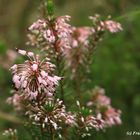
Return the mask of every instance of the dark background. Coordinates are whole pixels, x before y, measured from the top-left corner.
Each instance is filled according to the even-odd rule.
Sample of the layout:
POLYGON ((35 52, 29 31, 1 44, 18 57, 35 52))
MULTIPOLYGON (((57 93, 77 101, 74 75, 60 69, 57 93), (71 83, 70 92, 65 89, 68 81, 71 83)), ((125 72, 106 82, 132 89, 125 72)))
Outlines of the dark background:
MULTIPOLYGON (((87 17, 98 13, 105 17, 111 14, 113 19, 119 21, 122 25, 124 29, 123 32, 114 35, 108 34, 106 36, 102 43, 99 44, 99 47, 94 56, 94 60, 92 68, 92 75, 89 76, 93 79, 93 83, 92 87, 99 85, 106 89, 107 95, 112 98, 112 102, 113 106, 122 110, 122 125, 107 129, 105 133, 95 133, 94 139, 103 140, 139 140, 140 136, 127 136, 126 133, 128 131, 136 131, 140 132, 140 64, 140 0, 55 0, 56 5, 55 10, 55 15, 63 15, 67 14, 72 16, 71 23, 76 26, 86 26, 91 25, 87 17)), ((26 38, 27 28, 30 24, 38 18, 39 8, 39 4, 41 0, 0 0, 0 140, 7 139, 1 135, 4 130, 10 127, 14 128, 18 128, 22 134, 21 139, 27 139, 25 130, 17 123, 16 113, 14 111, 5 101, 8 96, 10 96, 10 90, 12 87, 11 79, 11 75, 8 69, 14 62, 16 55, 13 50, 17 47, 20 48, 26 48, 25 43, 26 38)), ((88 88, 92 85, 87 85, 88 88)))

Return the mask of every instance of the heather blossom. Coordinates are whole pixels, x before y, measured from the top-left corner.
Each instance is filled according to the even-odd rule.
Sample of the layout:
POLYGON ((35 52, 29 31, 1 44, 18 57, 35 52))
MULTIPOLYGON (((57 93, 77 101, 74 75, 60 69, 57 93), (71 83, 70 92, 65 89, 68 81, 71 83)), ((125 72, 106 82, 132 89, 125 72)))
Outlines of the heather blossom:
MULTIPOLYGON (((73 31, 73 39, 75 43, 77 41, 80 46, 80 44, 83 45, 87 46, 89 43, 89 38, 92 33, 92 28, 88 27, 77 27, 79 28, 74 28, 73 31)), ((76 45, 72 46, 75 47, 75 46, 76 45)), ((75 44, 74 42, 73 44, 75 44)))
POLYGON ((101 119, 99 119, 96 117, 92 115, 87 115, 89 116, 83 117, 84 116, 79 117, 80 122, 79 123, 81 124, 78 124, 82 126, 79 126, 83 129, 84 128, 87 132, 91 129, 99 130, 104 128, 105 127, 104 124, 105 124, 103 119, 99 118, 101 119))
POLYGON ((73 30, 71 38, 71 47, 66 49, 65 52, 65 54, 66 68, 70 68, 72 72, 73 77, 75 77, 77 71, 79 74, 79 71, 78 71, 80 68, 85 69, 86 66, 86 70, 89 71, 89 66, 91 62, 91 57, 97 47, 97 43, 100 42, 105 31, 107 30, 112 33, 114 33, 118 32, 122 30, 122 28, 121 24, 112 20, 101 20, 99 15, 95 15, 94 17, 89 17, 93 24, 91 27, 73 27, 73 30))
POLYGON ((92 90, 91 95, 92 95, 91 99, 87 104, 87 106, 91 108, 92 108, 93 106, 95 111, 98 115, 97 114, 98 118, 102 119, 104 122, 105 127, 111 127, 113 125, 117 125, 121 124, 121 120, 120 115, 121 117, 121 111, 112 107, 111 105, 111 101, 110 98, 105 95, 105 91, 104 89, 99 87, 96 87, 92 90))
POLYGON ((89 39, 92 34, 92 28, 88 27, 81 27, 77 28, 73 28, 73 33, 71 39, 71 48, 67 48, 65 51, 66 65, 67 68, 71 68, 73 74, 75 74, 76 70, 78 69, 81 64, 81 66, 83 65, 87 62, 87 58, 85 54, 89 54, 88 53, 90 47, 90 43, 89 39))
MULTIPOLYGON (((91 15, 89 18, 93 23, 94 26, 97 26, 96 30, 99 31, 103 31, 107 30, 112 33, 115 33, 123 30, 123 29, 120 23, 112 20, 110 20, 110 16, 109 15, 108 19, 103 21, 104 20, 101 20, 99 15, 96 15, 92 17, 91 15)), ((93 31, 94 32, 95 32, 94 28, 93 31)))
POLYGON ((110 127, 114 125, 120 125, 122 122, 120 118, 121 114, 121 111, 116 109, 112 107, 108 107, 102 114, 102 118, 105 120, 106 126, 109 126, 110 127))
POLYGON ((57 100, 46 101, 44 105, 42 107, 38 107, 38 105, 33 105, 35 106, 25 113, 27 114, 32 121, 34 125, 41 126, 44 130, 44 132, 46 128, 49 131, 46 133, 51 133, 55 131, 61 136, 62 127, 64 126, 64 125, 68 127, 69 126, 74 126, 76 124, 75 121, 75 116, 69 112, 66 111, 66 107, 65 106, 61 100, 57 99, 57 100))
POLYGON ((90 132, 92 131, 90 130, 101 130, 105 128, 105 124, 103 119, 98 117, 98 115, 96 115, 93 113, 94 111, 86 107, 80 105, 79 101, 77 101, 77 105, 79 109, 77 114, 76 115, 77 130, 78 136, 79 134, 82 138, 87 136, 91 136, 90 132))
POLYGON ((94 104, 102 106, 110 105, 111 103, 111 102, 110 98, 105 95, 105 90, 104 89, 99 87, 96 87, 92 90, 91 95, 92 93, 91 102, 90 100, 87 104, 87 106, 90 106, 94 104))
POLYGON ((110 20, 108 20, 104 22, 105 26, 106 29, 113 33, 115 33, 122 30, 122 27, 120 23, 110 20))
POLYGON ((15 86, 16 89, 21 91, 26 97, 32 100, 32 99, 36 99, 36 98, 53 96, 54 92, 55 92, 55 88, 58 84, 58 81, 62 79, 61 78, 57 76, 51 74, 54 69, 55 65, 54 65, 51 63, 50 63, 48 58, 45 58, 45 59, 41 61, 39 58, 39 55, 36 55, 32 52, 27 52, 23 50, 18 50, 18 51, 20 54, 28 56, 29 60, 26 61, 22 64, 15 64, 15 65, 11 67, 11 69, 13 76, 13 82, 15 86))
POLYGON ((62 16, 55 18, 48 17, 47 19, 40 19, 35 22, 28 28, 30 32, 30 34, 28 34, 29 40, 28 44, 30 44, 34 46, 38 46, 49 47, 49 49, 54 49, 58 52, 62 52, 65 48, 69 48, 70 47, 70 43, 69 39, 71 36, 72 30, 71 26, 67 23, 70 19, 70 16, 65 15, 67 16, 62 16))
POLYGON ((15 110, 19 111, 23 110, 23 107, 21 103, 22 103, 23 97, 23 96, 14 91, 13 93, 15 94, 13 96, 8 98, 7 101, 8 104, 12 104, 15 108, 15 110))

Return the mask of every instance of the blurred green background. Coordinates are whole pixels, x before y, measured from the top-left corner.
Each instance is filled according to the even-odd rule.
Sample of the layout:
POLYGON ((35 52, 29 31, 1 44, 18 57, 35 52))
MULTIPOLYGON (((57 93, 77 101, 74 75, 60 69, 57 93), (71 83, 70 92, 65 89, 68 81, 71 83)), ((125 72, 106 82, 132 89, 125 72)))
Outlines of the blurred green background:
MULTIPOLYGON (((98 48, 94 56, 94 61, 92 67, 92 75, 89 75, 93 81, 92 85, 87 85, 88 88, 92 88, 96 85, 100 85, 100 86, 105 88, 108 96, 112 98, 112 102, 113 106, 122 110, 122 119, 123 123, 122 125, 107 129, 105 133, 95 133, 94 138, 89 139, 108 140, 139 140, 140 136, 127 136, 126 133, 128 131, 136 131, 140 132, 140 69, 140 10, 140 0, 55 0, 56 5, 55 12, 56 15, 63 15, 67 14, 72 16, 71 23, 76 26, 86 26, 90 25, 90 21, 88 20, 88 16, 95 15, 93 14, 98 13, 105 17, 108 15, 112 15, 113 19, 121 22, 124 29, 123 32, 114 35, 108 34, 106 36, 102 43, 100 43, 98 48)), ((22 126, 18 125, 17 120, 12 116, 15 116, 15 112, 10 106, 6 104, 6 99, 10 94, 10 90, 12 87, 11 76, 8 69, 14 63, 16 56, 13 50, 17 47, 20 48, 26 48, 25 43, 26 38, 27 28, 30 24, 38 18, 39 8, 39 4, 41 0, 0 0, 0 140, 6 140, 6 138, 2 136, 3 131, 9 127, 18 128, 22 133, 21 140, 30 140, 24 133, 22 126)))

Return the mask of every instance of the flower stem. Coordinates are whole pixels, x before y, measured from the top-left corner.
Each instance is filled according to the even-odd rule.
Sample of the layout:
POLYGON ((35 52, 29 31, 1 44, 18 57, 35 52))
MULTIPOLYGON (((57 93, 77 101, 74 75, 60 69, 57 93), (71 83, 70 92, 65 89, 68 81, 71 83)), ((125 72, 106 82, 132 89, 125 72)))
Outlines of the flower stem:
MULTIPOLYGON (((60 65, 61 67, 61 62, 60 57, 62 56, 58 55, 57 54, 56 62, 58 73, 58 75, 62 76, 64 75, 61 75, 61 70, 62 72, 60 65)), ((60 80, 60 87, 61 97, 61 101, 62 99, 64 103, 64 95, 63 82, 64 81, 60 80)))
POLYGON ((53 133, 52 136, 52 140, 55 140, 54 135, 53 133))

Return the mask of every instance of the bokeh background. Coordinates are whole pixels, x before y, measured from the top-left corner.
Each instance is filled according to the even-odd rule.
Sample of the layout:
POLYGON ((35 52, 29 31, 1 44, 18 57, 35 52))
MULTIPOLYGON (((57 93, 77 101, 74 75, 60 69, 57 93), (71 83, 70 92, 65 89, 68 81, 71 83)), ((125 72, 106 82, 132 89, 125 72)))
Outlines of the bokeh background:
MULTIPOLYGON (((124 29, 123 32, 113 35, 107 34, 105 38, 102 43, 100 43, 98 48, 94 56, 94 61, 92 67, 92 75, 90 75, 93 81, 92 85, 87 85, 88 88, 98 85, 106 89, 107 95, 112 98, 112 102, 113 106, 122 110, 122 119, 123 123, 122 125, 107 129, 105 133, 95 133, 94 139, 103 140, 139 140, 140 136, 130 136, 126 135, 126 131, 136 131, 140 132, 140 0, 55 0, 56 5, 55 10, 55 15, 63 15, 67 14, 72 16, 71 23, 76 26, 90 25, 91 24, 88 19, 88 16, 98 13, 105 17, 108 15, 112 15, 113 19, 121 22, 124 29)), ((25 43, 26 38, 27 28, 31 23, 37 19, 39 11, 39 4, 41 0, 0 0, 0 140, 6 140, 6 138, 2 136, 4 130, 10 127, 14 128, 15 127, 19 129, 21 133, 21 140, 29 140, 26 131, 23 127, 18 124, 18 120, 14 111, 13 108, 6 104, 6 99, 10 94, 10 89, 12 88, 11 75, 8 69, 14 63, 16 56, 14 50, 16 47, 21 48, 26 48, 25 43)))

